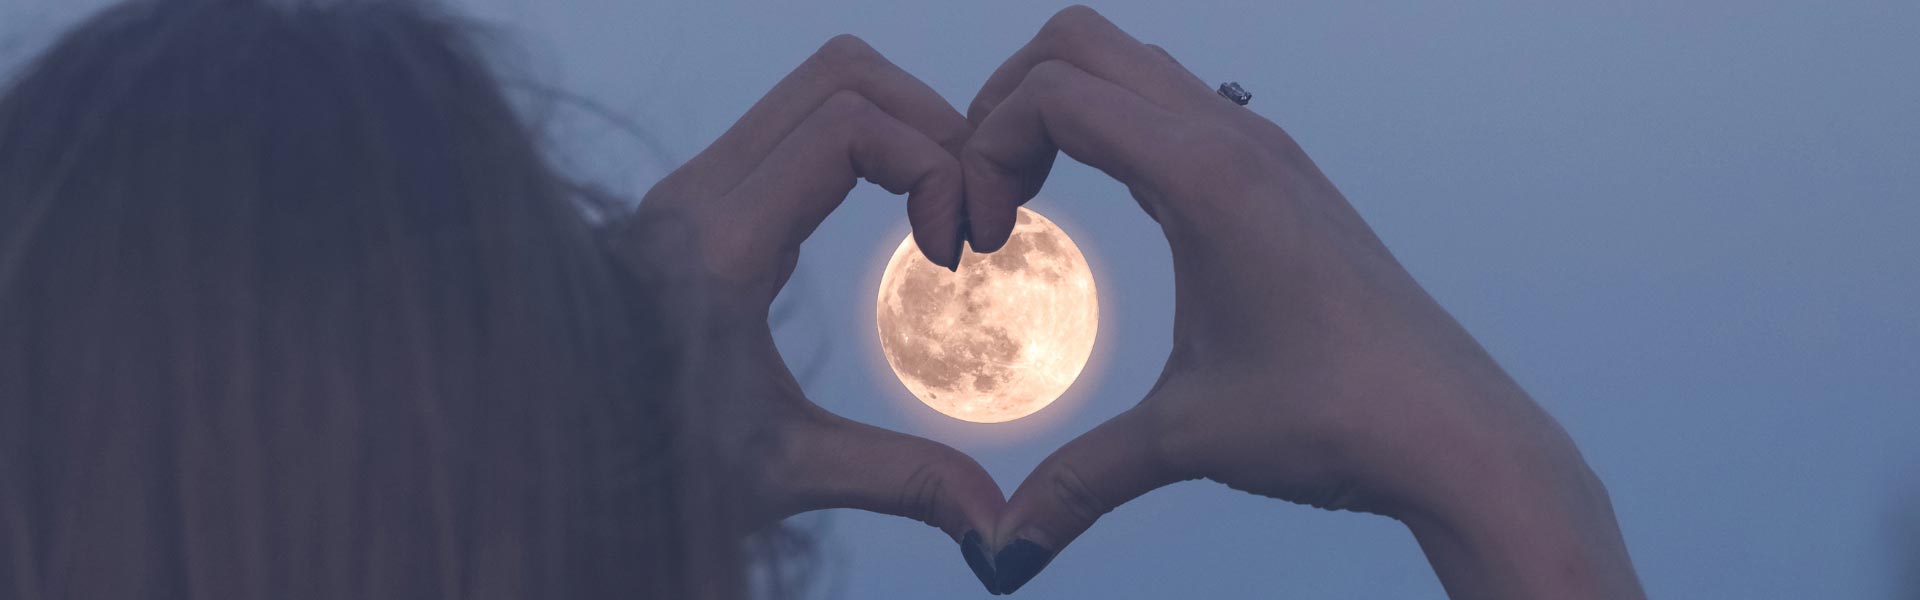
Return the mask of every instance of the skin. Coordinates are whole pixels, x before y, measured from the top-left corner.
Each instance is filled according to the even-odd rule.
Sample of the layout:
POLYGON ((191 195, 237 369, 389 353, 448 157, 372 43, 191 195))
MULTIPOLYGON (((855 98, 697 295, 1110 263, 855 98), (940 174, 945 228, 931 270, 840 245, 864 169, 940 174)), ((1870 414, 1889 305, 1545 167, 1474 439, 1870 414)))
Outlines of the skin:
POLYGON ((1064 446, 1038 466, 1013 494, 995 529, 999 591, 1011 591, 1107 511, 1147 491, 1177 481, 1204 478, 1257 494, 1318 507, 1376 512, 1406 522, 1452 597, 1622 598, 1642 596, 1605 491, 1565 433, 1413 279, 1299 146, 1279 126, 1222 98, 1163 51, 1135 40, 1089 8, 1075 6, 1059 13, 990 77, 969 109, 977 130, 961 152, 973 246, 985 252, 1004 242, 1013 207, 1034 195, 1059 151, 1126 183, 1140 206, 1160 223, 1174 255, 1176 302, 1173 348, 1158 384, 1137 406, 1064 446))
MULTIPOLYGON (((748 528, 814 509, 853 508, 915 519, 939 527, 958 542, 967 532, 989 531, 1005 502, 1001 490, 973 459, 943 444, 855 422, 826 411, 806 398, 775 346, 768 320, 770 304, 793 271, 801 244, 862 178, 907 198, 907 213, 915 229, 955 230, 963 202, 958 152, 973 126, 936 93, 851 35, 833 38, 779 83, 713 144, 655 186, 633 215, 613 225, 610 250, 636 274, 677 329, 671 338, 688 341, 684 396, 704 404, 686 412, 708 421, 697 430, 718 432, 721 448, 735 454, 718 458, 745 471, 748 528)), ((960 250, 951 234, 945 247, 920 249, 942 265, 956 261, 960 250)))
POLYGON ((1088 7, 1064 9, 990 76, 963 118, 930 90, 851 37, 836 38, 782 82, 711 147, 654 189, 631 224, 657 248, 627 254, 644 271, 679 273, 679 307, 710 341, 699 346, 711 373, 735 384, 722 403, 753 431, 733 434, 764 467, 750 473, 766 519, 818 508, 851 507, 920 519, 952 536, 990 592, 1016 591, 1106 512, 1154 488, 1200 478, 1292 503, 1382 514, 1406 523, 1451 596, 1462 598, 1643 598, 1604 488, 1564 431, 1403 268, 1334 186, 1281 127, 1221 97, 1161 49, 1135 40, 1088 7), (941 444, 847 421, 808 403, 781 362, 766 324, 767 305, 791 271, 801 242, 861 177, 904 194, 917 245, 936 264, 956 266, 961 242, 988 253, 1006 243, 1018 206, 1035 195, 1061 152, 1126 184, 1143 211, 1160 224, 1173 254, 1176 294, 1173 347, 1158 383, 1138 405, 1056 450, 1006 499, 976 462, 941 444))

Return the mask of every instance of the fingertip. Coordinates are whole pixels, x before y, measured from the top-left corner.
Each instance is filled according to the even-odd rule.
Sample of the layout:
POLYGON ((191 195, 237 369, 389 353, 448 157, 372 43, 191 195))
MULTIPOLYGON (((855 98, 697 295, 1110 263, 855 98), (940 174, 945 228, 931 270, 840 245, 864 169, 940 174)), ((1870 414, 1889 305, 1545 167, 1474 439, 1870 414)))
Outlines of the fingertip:
POLYGON ((1034 542, 1024 539, 1016 539, 996 553, 993 565, 995 580, 994 590, 996 594, 1011 594, 1029 582, 1052 561, 1056 553, 1034 542))
POLYGON ((920 252, 927 260, 935 265, 952 270, 956 268, 958 261, 960 244, 964 241, 951 232, 937 232, 931 227, 915 227, 912 233, 916 246, 920 252))
POLYGON ((962 156, 964 205, 966 218, 969 225, 967 242, 975 253, 990 253, 998 250, 1006 244, 1013 230, 1017 217, 1018 207, 1034 196, 1052 163, 1049 159, 1024 168, 1012 168, 1001 165, 976 148, 962 156))
MULTIPOLYGON (((964 542, 968 533, 978 537, 992 531, 1005 507, 1006 497, 998 485, 979 463, 965 454, 946 446, 930 442, 928 448, 934 454, 924 456, 917 461, 921 464, 901 484, 902 499, 909 501, 903 511, 945 532, 954 540, 964 542)), ((981 538, 981 546, 985 548, 985 539, 981 538)))
POLYGON ((971 227, 970 220, 963 215, 961 222, 956 229, 951 262, 948 266, 949 270, 956 273, 964 256, 966 244, 971 234, 971 227))
POLYGON ((1011 227, 990 227, 986 231, 975 235, 970 240, 971 248, 976 253, 990 253, 998 251, 1008 242, 1012 231, 1011 227))
POLYGON ((997 251, 1006 244, 1015 226, 1018 208, 1036 195, 1044 184, 1058 155, 1058 149, 1045 130, 1038 111, 1031 101, 1021 101, 1017 94, 996 106, 977 128, 959 157, 963 180, 964 205, 972 226, 968 240, 975 252, 986 253, 997 251))
POLYGON ((1151 453, 1152 441, 1158 439, 1157 425, 1138 408, 1122 413, 1062 446, 1035 468, 1006 501, 995 530, 1006 542, 996 555, 995 567, 998 589, 1010 594, 1028 581, 1063 550, 1111 510, 1151 490, 1182 479, 1178 470, 1163 467, 1151 453))
POLYGON ((985 549, 984 540, 977 531, 968 531, 959 542, 964 561, 989 593, 995 595, 1000 595, 994 568, 993 555, 988 554, 985 549))
POLYGON ((961 205, 962 200, 957 199, 939 203, 928 201, 914 203, 910 201, 909 210, 909 221, 916 245, 926 259, 936 265, 952 270, 957 269, 966 240, 968 230, 966 213, 961 205))
POLYGON ((976 201, 970 197, 967 203, 967 242, 974 253, 989 253, 997 251, 1005 245, 1010 238, 1017 215, 1018 203, 999 200, 988 200, 976 201))

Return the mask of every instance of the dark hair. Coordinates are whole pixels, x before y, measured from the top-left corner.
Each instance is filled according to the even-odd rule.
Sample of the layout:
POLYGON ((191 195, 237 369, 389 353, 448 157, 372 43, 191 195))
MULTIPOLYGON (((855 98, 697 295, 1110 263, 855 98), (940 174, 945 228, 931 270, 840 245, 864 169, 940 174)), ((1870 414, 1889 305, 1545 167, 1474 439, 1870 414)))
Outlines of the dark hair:
POLYGON ((107 10, 72 31, 20 72, 0 101, 0 596, 19 598, 453 598, 718 597, 738 594, 738 560, 711 521, 691 436, 679 435, 672 403, 660 400, 671 362, 636 284, 610 261, 563 180, 549 166, 460 23, 418 2, 133 1, 107 10))

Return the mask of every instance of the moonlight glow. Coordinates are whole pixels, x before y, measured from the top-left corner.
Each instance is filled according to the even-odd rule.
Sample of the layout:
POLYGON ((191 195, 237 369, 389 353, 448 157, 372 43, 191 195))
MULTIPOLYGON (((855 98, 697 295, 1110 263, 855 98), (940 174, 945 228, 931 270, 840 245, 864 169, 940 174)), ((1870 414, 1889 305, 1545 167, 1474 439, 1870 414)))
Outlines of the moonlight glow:
POLYGON ((927 261, 908 237, 893 254, 881 281, 876 318, 883 351, 894 372, 913 395, 937 411, 962 420, 984 423, 1004 422, 1032 414, 1059 398, 1079 375, 1091 354, 1098 323, 1098 304, 1091 270, 1080 251, 1058 226, 1032 210, 1020 208, 1012 237, 1001 250, 987 255, 964 252, 958 274, 927 261))

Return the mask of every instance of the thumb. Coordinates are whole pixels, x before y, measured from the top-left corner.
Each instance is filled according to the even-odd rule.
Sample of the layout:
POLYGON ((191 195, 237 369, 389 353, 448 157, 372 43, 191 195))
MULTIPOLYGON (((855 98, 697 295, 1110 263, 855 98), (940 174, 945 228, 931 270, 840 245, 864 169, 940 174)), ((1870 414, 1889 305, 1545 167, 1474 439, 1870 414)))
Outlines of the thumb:
POLYGON ((1000 489, 988 473, 969 455, 937 442, 854 421, 823 412, 793 436, 785 463, 791 466, 790 472, 773 476, 787 505, 787 514, 831 508, 849 508, 914 519, 940 529, 961 546, 964 559, 984 584, 992 588, 983 541, 1006 502, 1000 489))
POLYGON ((1185 479, 1159 459, 1156 449, 1157 433, 1147 409, 1136 406, 1062 446, 1039 465, 1013 493, 996 529, 1003 541, 994 559, 995 583, 991 592, 1009 595, 1035 576, 1056 554, 1110 510, 1149 491, 1185 479))

